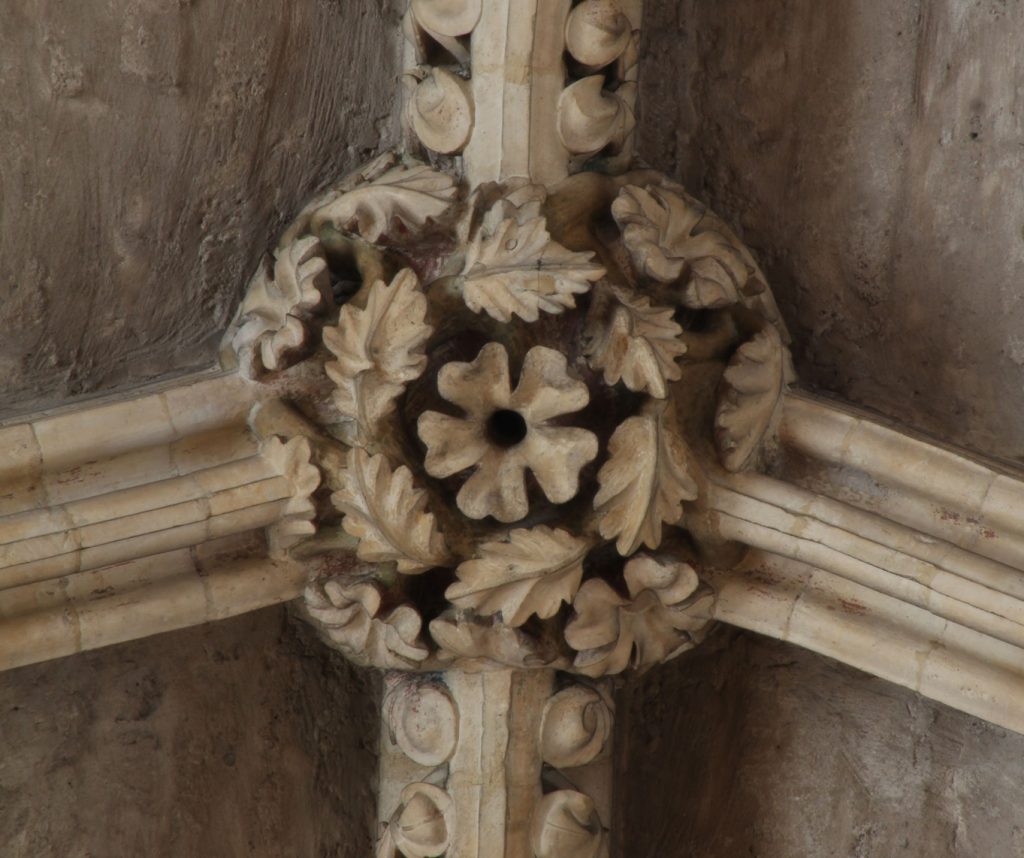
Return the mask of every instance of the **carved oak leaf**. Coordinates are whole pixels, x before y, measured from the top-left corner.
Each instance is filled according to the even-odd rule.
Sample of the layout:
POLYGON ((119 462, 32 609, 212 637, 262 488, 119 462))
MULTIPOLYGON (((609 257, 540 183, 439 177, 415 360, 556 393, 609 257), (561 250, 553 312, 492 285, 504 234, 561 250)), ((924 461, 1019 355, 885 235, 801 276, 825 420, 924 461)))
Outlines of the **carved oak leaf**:
POLYGON ((308 612, 317 621, 327 639, 350 659, 358 664, 386 669, 410 669, 427 657, 429 651, 417 643, 422 623, 418 612, 407 604, 396 608, 385 617, 378 617, 381 601, 380 592, 374 584, 365 581, 345 584, 333 579, 323 584, 310 584, 305 591, 305 601, 308 612))
POLYGON ((413 271, 403 268, 388 285, 378 280, 370 288, 364 310, 350 303, 341 308, 337 327, 324 329, 324 342, 337 359, 325 365, 326 372, 335 384, 334 403, 343 415, 356 421, 364 437, 370 437, 375 433, 380 420, 388 414, 407 383, 423 373, 427 360, 422 348, 433 330, 426 322, 427 300, 413 271))
POLYGON ((484 616, 501 612, 502 621, 509 627, 519 627, 534 613, 543 618, 552 617, 558 610, 562 601, 570 602, 579 586, 583 571, 583 561, 591 546, 589 541, 575 537, 566 531, 540 526, 512 530, 504 541, 491 541, 481 545, 478 558, 461 563, 455 571, 459 580, 447 589, 446 597, 458 607, 472 609, 484 616))
POLYGON ((438 530, 434 515, 427 510, 427 493, 414 487, 411 471, 403 465, 392 471, 383 454, 372 456, 356 446, 349 451, 346 470, 340 475, 341 488, 332 494, 332 501, 337 509, 345 514, 342 525, 347 533, 359 540, 357 556, 365 561, 378 562, 394 561, 400 573, 417 574, 446 563, 449 557, 444 537, 438 530))
POLYGON ((628 667, 641 670, 671 658, 698 643, 711 620, 712 594, 698 590, 699 580, 693 568, 685 563, 642 555, 632 559, 626 564, 624 575, 631 599, 622 598, 602 579, 593 579, 583 584, 574 601, 575 616, 568 622, 565 632, 566 641, 578 652, 573 667, 585 675, 593 677, 620 673, 628 667))
POLYGON ((429 623, 430 635, 440 648, 437 656, 448 667, 470 672, 486 671, 501 667, 529 669, 552 665, 559 656, 553 651, 545 651, 539 641, 517 629, 512 628, 495 618, 483 618, 460 611, 449 611, 429 623))
POLYGON ((767 326, 736 351, 723 375, 722 384, 715 421, 715 438, 722 464, 730 471, 740 471, 749 465, 780 411, 785 386, 794 377, 789 355, 775 327, 767 326))
POLYGON ((505 192, 485 213, 481 222, 481 230, 488 235, 493 235, 505 220, 511 219, 521 226, 537 219, 543 219, 542 209, 547 197, 547 189, 542 185, 533 184, 521 178, 514 178, 504 184, 505 192))
POLYGON ((283 368, 285 354, 302 346, 306 339, 305 322, 322 302, 322 288, 326 288, 328 274, 319 239, 314 236, 306 236, 278 249, 275 258, 268 256, 252 279, 239 312, 242 325, 233 338, 234 351, 243 357, 241 364, 252 375, 257 369, 257 357, 265 370, 274 371, 283 368))
POLYGON ((590 261, 594 254, 590 252, 572 252, 550 238, 544 217, 538 216, 521 222, 514 217, 503 219, 493 231, 485 228, 478 231, 469 246, 462 273, 463 298, 473 312, 485 311, 496 320, 507 323, 515 314, 527 322, 537 321, 540 311, 557 314, 575 306, 574 295, 588 292, 592 282, 605 275, 604 268, 590 261))
POLYGON ((594 500, 594 508, 600 516, 599 530, 602 537, 608 539, 617 538, 617 549, 623 557, 632 554, 642 543, 654 549, 661 543, 663 522, 675 523, 682 517, 682 501, 695 499, 699 490, 688 469, 687 451, 681 438, 665 424, 667 408, 665 401, 652 401, 636 416, 627 419, 615 430, 609 442, 609 457, 598 473, 599 490, 594 500))
POLYGON ((393 152, 385 152, 363 165, 309 201, 283 233, 279 241, 279 247, 292 243, 297 237, 308 234, 311 230, 312 217, 328 204, 356 188, 374 181, 393 168, 400 161, 400 156, 393 152))
POLYGON ((292 491, 280 520, 269 528, 270 546, 276 552, 286 550, 304 537, 313 535, 317 530, 313 521, 315 509, 311 496, 321 482, 321 475, 317 467, 311 463, 312 449, 309 439, 302 437, 294 437, 285 443, 275 436, 268 439, 261 444, 260 453, 280 475, 287 479, 292 491))
POLYGON ((398 165, 369 183, 337 196, 314 213, 311 218, 311 227, 315 233, 328 223, 341 231, 354 231, 366 241, 375 242, 391 228, 393 221, 398 220, 408 229, 423 227, 430 218, 438 218, 448 210, 457 193, 457 187, 452 177, 423 165, 408 166, 398 165))
POLYGON ((604 370, 603 376, 607 385, 614 385, 621 379, 629 389, 638 392, 646 391, 661 400, 667 396, 667 381, 679 380, 681 371, 675 360, 687 351, 680 337, 683 328, 674 321, 672 308, 652 307, 649 298, 638 296, 618 287, 611 287, 613 305, 609 317, 600 302, 596 301, 586 329, 587 344, 585 350, 592 368, 604 370))
POLYGON ((612 205, 613 216, 622 229, 625 242, 638 270, 663 283, 675 282, 686 271, 688 278, 683 294, 683 303, 690 308, 719 308, 741 300, 743 289, 753 273, 735 239, 726 231, 716 229, 718 222, 705 218, 706 209, 687 195, 658 187, 647 189, 627 185, 612 205))

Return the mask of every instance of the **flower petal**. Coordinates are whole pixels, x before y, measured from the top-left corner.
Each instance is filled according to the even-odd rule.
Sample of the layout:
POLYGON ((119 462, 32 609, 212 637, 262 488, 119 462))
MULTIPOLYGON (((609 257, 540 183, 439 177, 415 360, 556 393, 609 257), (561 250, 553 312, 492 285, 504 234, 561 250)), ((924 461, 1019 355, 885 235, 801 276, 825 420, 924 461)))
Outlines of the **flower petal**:
POLYGON ((595 434, 587 430, 576 428, 541 426, 532 426, 522 445, 522 458, 533 473, 547 498, 554 503, 563 503, 574 497, 579 489, 579 473, 581 468, 598 455, 598 440, 595 434))
POLYGON ((482 519, 488 515, 506 524, 524 518, 528 511, 528 503, 525 479, 525 464, 519 450, 499 450, 490 448, 480 463, 477 470, 463 486, 457 497, 457 505, 464 514, 473 519, 482 519))
POLYGON ((486 453, 488 445, 484 437, 483 425, 478 421, 453 417, 429 410, 420 416, 417 426, 418 435, 428 448, 424 463, 427 473, 437 478, 446 478, 478 463, 486 453))
POLYGON ((494 411, 509 407, 511 385, 507 352, 502 344, 491 342, 484 346, 473 362, 451 362, 442 367, 438 375, 438 389, 442 397, 464 409, 471 416, 482 419, 494 411))
POLYGON ((552 349, 537 345, 528 352, 524 361, 518 385, 511 397, 511 407, 519 411, 529 422, 539 423, 556 416, 577 412, 589 403, 589 391, 584 383, 571 378, 568 373, 566 356, 552 349))

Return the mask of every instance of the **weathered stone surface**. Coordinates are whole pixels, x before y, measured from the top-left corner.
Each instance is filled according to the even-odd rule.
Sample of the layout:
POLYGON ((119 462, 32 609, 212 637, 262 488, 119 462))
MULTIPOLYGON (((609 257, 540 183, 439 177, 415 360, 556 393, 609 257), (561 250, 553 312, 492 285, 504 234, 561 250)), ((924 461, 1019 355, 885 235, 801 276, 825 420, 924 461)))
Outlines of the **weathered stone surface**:
POLYGON ((316 643, 306 625, 288 623, 284 609, 274 608, 227 621, 4 673, 0 693, 0 853, 6 858, 100 858, 135 855, 159 858, 247 856, 253 858, 364 857, 372 851, 377 733, 377 688, 374 676, 356 671, 341 657, 316 643))
POLYGON ((258 261, 285 223, 314 192, 393 141, 392 109, 399 19, 389 0, 300 0, 284 3, 255 0, 202 3, 173 0, 119 0, 73 4, 16 0, 4 5, 0 31, 0 323, 0 417, 213 364, 217 343, 258 261))
POLYGON ((854 858, 949 858, 1024 855, 1024 787, 1012 772, 1024 749, 1024 738, 803 650, 746 633, 729 632, 722 629, 692 653, 654 670, 626 689, 617 709, 617 814, 614 825, 625 855, 783 858, 839 856, 854 858))
POLYGON ((757 0, 683 1, 646 4, 640 82, 639 152, 657 168, 683 176, 691 190, 735 226, 758 255, 793 334, 800 380, 954 442, 1009 458, 1024 459, 1024 301, 1020 300, 1024 269, 1024 91, 1019 84, 1024 74, 1024 5, 997 0, 822 3, 808 0, 766 4, 757 0))

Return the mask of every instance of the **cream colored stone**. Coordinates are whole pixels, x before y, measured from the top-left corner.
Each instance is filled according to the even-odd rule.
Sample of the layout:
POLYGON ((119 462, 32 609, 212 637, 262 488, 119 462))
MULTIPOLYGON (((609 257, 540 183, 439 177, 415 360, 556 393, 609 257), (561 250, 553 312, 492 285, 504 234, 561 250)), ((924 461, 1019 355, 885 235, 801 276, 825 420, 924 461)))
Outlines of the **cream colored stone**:
POLYGON ((33 507, 45 502, 39 477, 43 459, 31 426, 23 423, 0 429, 0 517, 33 507))
POLYGON ((425 71, 409 101, 408 107, 410 124, 422 143, 433 151, 444 154, 453 154, 461 151, 469 140, 473 129, 473 103, 469 83, 444 69, 437 68, 425 71))
POLYGON ((206 521, 206 539, 214 539, 274 525, 287 515, 289 501, 282 499, 237 510, 212 517, 206 521))
POLYGON ((608 146, 621 147, 635 128, 635 119, 629 101, 622 96, 628 94, 635 98, 635 88, 623 89, 622 95, 604 90, 605 78, 601 75, 591 75, 571 84, 560 94, 558 106, 558 134, 567 151, 575 155, 593 155, 608 146))
POLYGON ((50 508, 44 507, 24 512, 0 517, 0 568, 4 565, 5 550, 10 544, 37 537, 57 533, 66 529, 71 522, 65 510, 60 507, 50 508))
POLYGON ((579 63, 595 70, 612 63, 626 51, 632 37, 632 24, 615 0, 585 0, 571 11, 566 26, 566 48, 579 63))
POLYGON ((394 562, 401 573, 418 574, 445 563, 449 555, 444 537, 437 527, 434 515, 428 509, 428 497, 423 490, 413 485, 411 472, 403 466, 392 472, 384 456, 369 456, 360 448, 352 448, 339 490, 332 495, 332 503, 345 515, 343 526, 349 534, 360 540, 357 553, 364 560, 378 562, 394 562))
POLYGON ((72 552, 79 548, 78 534, 62 530, 13 542, 0 546, 0 569, 5 569, 72 552))
POLYGON ((299 563, 261 558, 258 562, 247 560, 219 564, 204 570, 201 579, 206 592, 208 621, 218 620, 299 598, 307 582, 307 572, 299 563))
POLYGON ((8 670, 39 661, 59 658, 80 651, 77 617, 73 612, 61 611, 42 612, 6 619, 0 625, 0 670, 8 670))
POLYGON ((76 548, 66 553, 49 556, 42 559, 14 565, 0 570, 0 599, 2 599, 5 589, 38 582, 44 582, 77 572, 81 569, 81 552, 76 548))
POLYGON ((433 330, 426 322, 427 301, 416 275, 411 269, 402 269, 388 285, 380 279, 369 286, 363 309, 351 302, 342 307, 336 327, 324 330, 324 342, 336 359, 326 365, 325 370, 335 385, 334 403, 342 415, 356 423, 363 437, 371 437, 379 431, 379 422, 393 411, 396 400, 407 384, 420 376, 426 367, 426 359, 421 348, 433 330))
POLYGON ((195 564, 192 552, 189 548, 182 548, 163 553, 135 559, 130 561, 74 574, 55 582, 49 582, 24 588, 28 590, 45 590, 47 585, 56 584, 59 589, 47 606, 69 602, 74 603, 93 600, 104 596, 127 591, 168 578, 193 572, 195 564))
POLYGON ((284 475, 228 488, 211 495, 208 499, 209 516, 217 516, 277 501, 292 499, 292 490, 290 482, 284 475))
POLYGON ((420 416, 416 427, 427 448, 425 468, 432 476, 447 477, 471 467, 475 471, 456 496, 459 509, 473 520, 491 516, 504 523, 520 521, 528 512, 525 473, 529 469, 550 501, 563 504, 577 494, 580 469, 597 456, 597 436, 585 429, 548 425, 551 419, 579 411, 590 401, 586 386, 568 374, 565 357, 551 349, 536 346, 527 353, 517 387, 511 388, 507 351, 499 343, 486 344, 472 363, 454 362, 443 367, 436 382, 442 396, 466 412, 460 419, 429 410, 420 416))
POLYGON ((206 594, 201 580, 195 576, 175 576, 144 583, 136 588, 76 604, 75 608, 80 630, 80 645, 82 649, 93 649, 118 640, 129 640, 178 628, 182 616, 206 617, 207 608, 206 594))
POLYGON ((894 597, 907 604, 927 609, 935 615, 987 633, 997 638, 1024 645, 1024 625, 1006 614, 1021 616, 1021 605, 1009 604, 1005 596, 904 554, 805 518, 797 519, 785 513, 778 515, 762 508, 760 512, 746 514, 761 520, 776 520, 774 526, 759 523, 724 512, 720 514, 721 534, 750 545, 828 570, 841 577, 894 597))
POLYGON ((254 398, 260 394, 245 378, 235 373, 231 373, 170 388, 162 394, 173 427, 179 437, 199 436, 232 425, 243 425, 254 398))
POLYGON ((546 795, 535 811, 531 833, 531 844, 535 858, 607 858, 609 847, 608 832, 604 827, 592 800, 584 794, 571 790, 560 790, 546 795))
POLYGON ((713 580, 718 595, 714 614, 729 623, 806 647, 888 680, 916 690, 942 702, 1018 732, 1024 732, 1024 711, 1018 703, 1024 681, 1024 649, 940 619, 930 612, 792 560, 755 551, 744 568, 720 573, 713 580), (773 598, 778 592, 787 594, 773 615, 765 611, 765 598, 773 598))
POLYGON ((79 565, 81 570, 89 570, 154 554, 162 553, 201 542, 210 537, 209 520, 204 518, 155 531, 149 531, 138 535, 81 549, 79 565))
POLYGON ((84 462, 110 458, 137 448, 169 443, 178 437, 162 395, 148 395, 140 399, 128 400, 44 418, 32 425, 42 456, 44 469, 54 472, 80 465, 84 462))
POLYGON ((207 497, 201 485, 189 476, 158 481, 120 491, 101 494, 70 502, 59 508, 66 513, 65 525, 82 529, 128 517, 143 512, 171 508, 178 504, 190 502, 207 497))
POLYGON ((170 454, 174 470, 177 474, 182 475, 204 470, 253 457, 258 454, 258 442, 253 436, 243 418, 241 422, 187 436, 173 443, 170 447, 170 454))
POLYGON ((65 579, 26 585, 0 594, 0 671, 81 651, 217 619, 295 598, 306 577, 299 565, 270 562, 258 557, 209 568, 200 576, 188 548, 131 561, 104 569, 82 573, 65 579))
POLYGON ((207 495, 273 478, 280 474, 280 469, 264 456, 260 455, 227 462, 214 467, 199 470, 189 474, 189 478, 195 481, 207 495))
POLYGON ((627 557, 643 545, 656 549, 662 540, 662 525, 676 523, 682 516, 682 501, 696 499, 698 490, 690 471, 690 454, 685 444, 671 425, 672 413, 662 402, 647 403, 639 415, 627 419, 615 431, 608 444, 609 457, 597 475, 600 488, 592 503, 600 518, 599 530, 603 537, 616 540, 619 553, 627 557))
POLYGON ((608 751, 613 729, 614 715, 608 701, 594 688, 582 685, 572 685, 554 695, 546 702, 541 727, 540 747, 543 761, 557 768, 572 768, 590 763, 608 751))
POLYGON ((44 472, 43 479, 48 503, 52 505, 67 503, 147 484, 177 476, 170 454, 170 448, 164 444, 130 450, 113 458, 89 460, 68 469, 44 472))
POLYGON ((447 762, 455 752, 458 736, 459 715, 451 695, 442 684, 415 679, 393 684, 389 689, 383 705, 387 735, 404 754, 419 765, 434 768, 447 762))

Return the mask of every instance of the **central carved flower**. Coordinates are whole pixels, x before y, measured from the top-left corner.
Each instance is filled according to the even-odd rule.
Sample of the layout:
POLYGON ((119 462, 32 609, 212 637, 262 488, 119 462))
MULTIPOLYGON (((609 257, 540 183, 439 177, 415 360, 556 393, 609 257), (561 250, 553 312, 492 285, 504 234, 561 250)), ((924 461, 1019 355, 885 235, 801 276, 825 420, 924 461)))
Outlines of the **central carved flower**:
POLYGON ((455 499, 460 510, 470 518, 481 519, 489 515, 506 524, 524 518, 529 510, 525 474, 530 469, 546 497, 554 503, 564 503, 578 494, 580 469, 595 458, 599 449, 596 435, 584 429, 548 425, 550 419, 582 410, 590 400, 586 385, 569 377, 565 355, 546 347, 533 347, 526 355, 517 387, 512 391, 507 351, 501 344, 491 342, 482 348, 475 361, 447 363, 438 374, 438 390, 443 398, 463 409, 465 417, 455 417, 432 411, 424 412, 418 420, 418 434, 428 448, 424 467, 433 477, 446 478, 474 466, 475 471, 462 487, 455 499))

